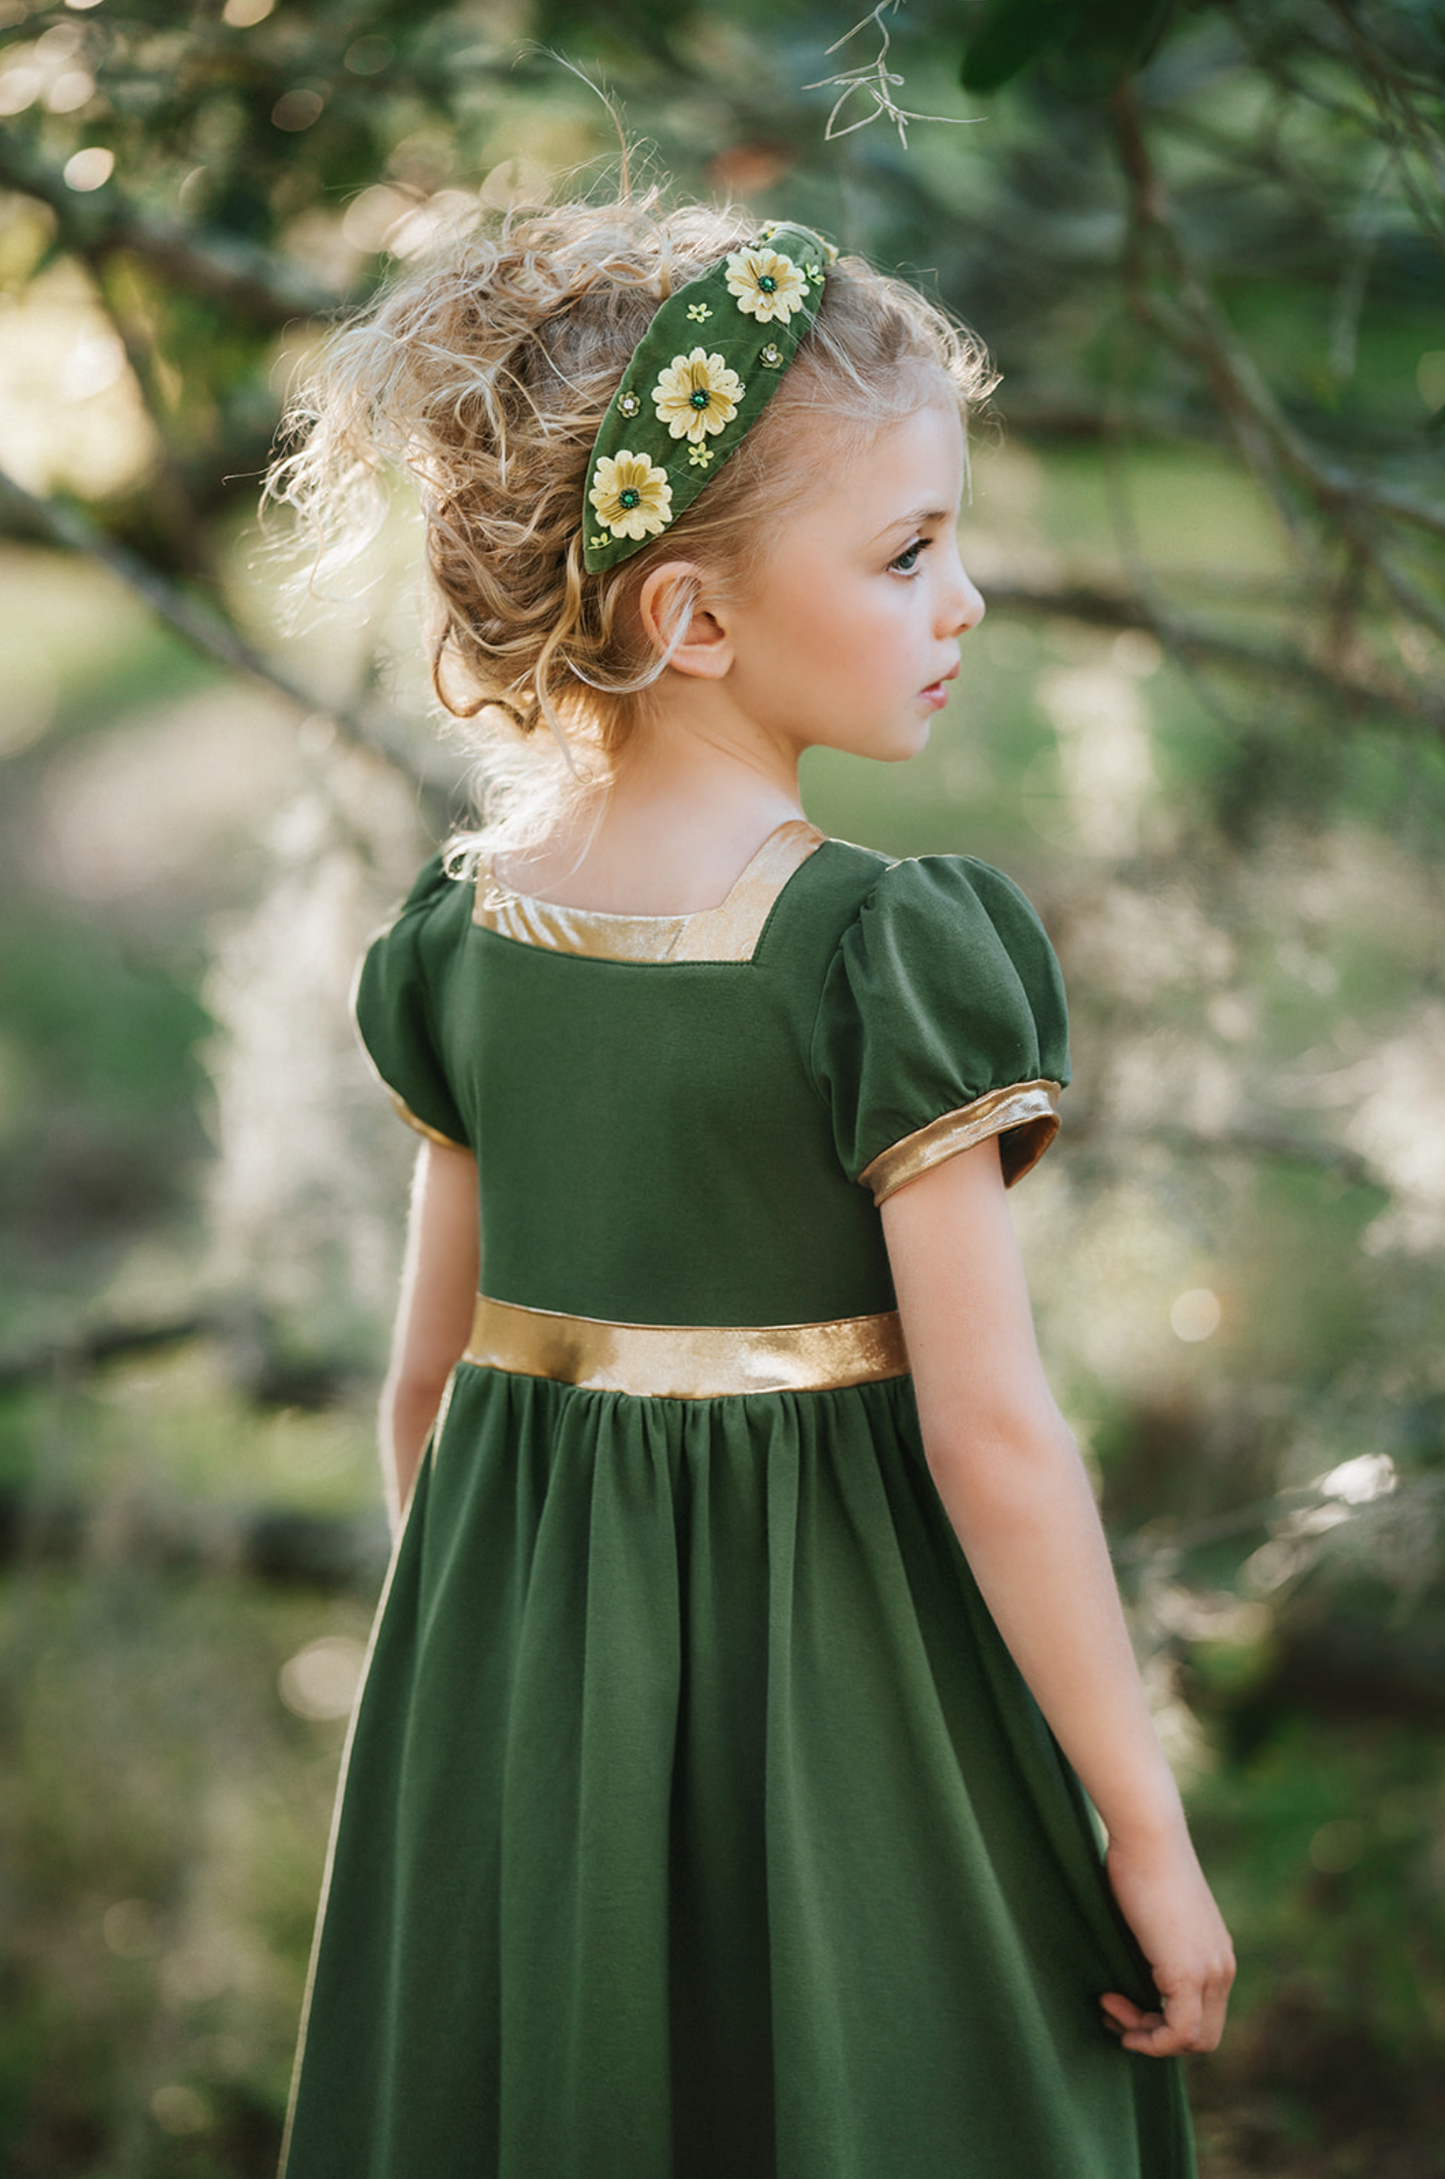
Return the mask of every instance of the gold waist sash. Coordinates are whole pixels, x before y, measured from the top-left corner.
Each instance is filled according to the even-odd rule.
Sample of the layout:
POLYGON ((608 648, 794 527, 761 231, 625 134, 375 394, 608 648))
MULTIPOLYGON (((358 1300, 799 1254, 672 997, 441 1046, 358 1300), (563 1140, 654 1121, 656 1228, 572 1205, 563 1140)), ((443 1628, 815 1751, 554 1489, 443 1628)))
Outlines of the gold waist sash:
POLYGON ((908 1362, 897 1312, 814 1323, 753 1327, 679 1326, 620 1323, 546 1311, 478 1296, 469 1345, 461 1360, 479 1366, 644 1397, 703 1399, 750 1393, 836 1389, 906 1375, 908 1362))

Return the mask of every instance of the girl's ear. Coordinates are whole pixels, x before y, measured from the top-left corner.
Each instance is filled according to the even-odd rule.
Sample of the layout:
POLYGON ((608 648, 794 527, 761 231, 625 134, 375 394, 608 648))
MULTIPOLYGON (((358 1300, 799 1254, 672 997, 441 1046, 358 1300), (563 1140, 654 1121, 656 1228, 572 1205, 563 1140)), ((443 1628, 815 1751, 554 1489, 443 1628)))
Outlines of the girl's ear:
POLYGON ((665 655, 671 669, 699 678, 721 680, 733 662, 732 639, 716 610, 702 602, 703 571, 695 562, 665 562, 649 570, 638 593, 637 606, 645 636, 655 651, 665 655))

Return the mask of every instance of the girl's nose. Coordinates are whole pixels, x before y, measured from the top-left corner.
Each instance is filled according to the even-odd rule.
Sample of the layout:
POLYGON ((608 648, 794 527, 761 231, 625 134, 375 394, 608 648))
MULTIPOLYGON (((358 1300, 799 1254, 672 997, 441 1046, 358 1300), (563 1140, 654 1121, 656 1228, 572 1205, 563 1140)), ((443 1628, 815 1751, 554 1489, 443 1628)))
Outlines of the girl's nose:
POLYGON ((955 584, 950 593, 946 609, 948 619, 947 634, 959 634, 969 632, 981 622, 985 612, 985 601, 961 564, 957 567, 955 584))

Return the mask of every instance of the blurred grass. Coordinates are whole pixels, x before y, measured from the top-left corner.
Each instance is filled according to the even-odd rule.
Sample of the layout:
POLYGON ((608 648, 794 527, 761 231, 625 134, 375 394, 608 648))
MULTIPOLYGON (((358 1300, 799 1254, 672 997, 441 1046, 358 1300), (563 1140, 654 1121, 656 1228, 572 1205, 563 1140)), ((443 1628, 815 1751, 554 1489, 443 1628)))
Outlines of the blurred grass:
POLYGON ((1445 2127, 1445 2090, 1438 2059, 1445 2028, 1445 1867, 1445 1748, 1403 1719, 1335 1719, 1281 1717, 1262 1748, 1198 1780, 1190 1796, 1193 1827, 1236 1938, 1241 1964, 1229 2035, 1219 2053, 1191 2070, 1204 2173, 1268 2172, 1280 2179, 1436 2179, 1445 2127))
POLYGON ((370 1414, 343 1408, 262 1410, 229 1379, 224 1350, 198 1341, 161 1358, 115 1365, 76 1385, 61 1380, 0 1402, 0 1484, 27 1486, 13 1569, 0 1583, 0 1852, 7 1874, 5 1966, 0 1973, 0 2168, 20 2179, 74 2172, 120 2179, 249 2179, 274 2167, 348 1698, 369 1624, 370 1594, 270 1588, 226 1570, 231 1515, 256 1507, 332 1516, 376 1508, 370 1414), (58 1503, 85 1509, 70 1565, 42 1557, 58 1503), (204 1556, 195 1570, 174 1570, 179 1522, 204 1556), (318 1644, 332 1675, 306 1676, 318 1644))
POLYGON ((364 1638, 364 1603, 274 1595, 223 1577, 179 1581, 141 1566, 91 1564, 76 1571, 14 1574, 0 1586, 4 1760, 0 1828, 10 1881, 0 2082, 0 2160, 14 2179, 50 2179, 64 2171, 127 2179, 173 2174, 263 2174, 274 2164, 343 1724, 293 1717, 277 1693, 285 1660, 324 1637, 364 1638))

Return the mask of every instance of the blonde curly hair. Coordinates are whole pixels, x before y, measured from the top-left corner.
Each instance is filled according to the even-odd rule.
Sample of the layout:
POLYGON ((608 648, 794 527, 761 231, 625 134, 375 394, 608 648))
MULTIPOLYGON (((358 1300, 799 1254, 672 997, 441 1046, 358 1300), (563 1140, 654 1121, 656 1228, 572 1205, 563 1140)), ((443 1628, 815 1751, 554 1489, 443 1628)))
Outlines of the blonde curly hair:
POLYGON ((620 377, 662 299, 753 237, 758 220, 733 208, 664 207, 656 190, 601 205, 567 204, 508 214, 398 277, 364 314, 329 339, 316 372, 288 407, 285 451, 268 477, 267 498, 296 509, 312 539, 311 585, 326 581, 362 554, 386 517, 385 472, 398 467, 417 484, 424 514, 428 660, 438 701, 457 720, 482 719, 488 824, 462 846, 514 847, 539 836, 576 766, 571 744, 590 750, 592 780, 604 775, 683 632, 692 601, 683 587, 672 599, 669 638, 661 651, 647 640, 633 602, 650 566, 663 557, 698 562, 714 584, 745 593, 778 510, 803 505, 828 469, 799 416, 824 420, 843 451, 943 393, 966 414, 995 383, 980 343, 913 288, 849 256, 831 265, 817 318, 763 415, 706 490, 660 538, 615 569, 589 576, 583 565, 583 496, 590 449, 620 377))

